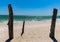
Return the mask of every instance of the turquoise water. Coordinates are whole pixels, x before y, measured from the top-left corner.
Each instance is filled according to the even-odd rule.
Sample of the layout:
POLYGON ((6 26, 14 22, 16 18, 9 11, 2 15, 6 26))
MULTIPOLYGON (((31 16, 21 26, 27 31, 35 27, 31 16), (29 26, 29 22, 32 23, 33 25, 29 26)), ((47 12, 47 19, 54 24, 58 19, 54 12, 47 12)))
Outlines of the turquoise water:
MULTIPOLYGON (((52 16, 27 16, 19 15, 21 16, 15 15, 14 18, 15 21, 24 21, 22 20, 30 21, 34 20, 35 21, 47 20, 52 19, 52 16)), ((5 21, 9 20, 9 16, 7 15, 0 15, 0 21, 5 21)), ((60 19, 60 16, 58 16, 56 17, 60 19)))

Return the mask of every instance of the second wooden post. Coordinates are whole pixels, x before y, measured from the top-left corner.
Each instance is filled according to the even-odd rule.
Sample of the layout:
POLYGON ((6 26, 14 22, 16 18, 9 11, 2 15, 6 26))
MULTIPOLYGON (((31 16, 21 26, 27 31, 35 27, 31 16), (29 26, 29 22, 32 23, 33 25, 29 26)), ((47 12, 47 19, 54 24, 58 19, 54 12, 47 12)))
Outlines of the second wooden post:
POLYGON ((58 9, 54 8, 53 13, 51 25, 50 33, 50 37, 53 38, 54 38, 55 34, 55 28, 56 20, 57 14, 57 10, 58 9))
POLYGON ((9 13, 9 20, 8 24, 9 34, 9 39, 13 39, 13 12, 11 4, 8 5, 9 13))

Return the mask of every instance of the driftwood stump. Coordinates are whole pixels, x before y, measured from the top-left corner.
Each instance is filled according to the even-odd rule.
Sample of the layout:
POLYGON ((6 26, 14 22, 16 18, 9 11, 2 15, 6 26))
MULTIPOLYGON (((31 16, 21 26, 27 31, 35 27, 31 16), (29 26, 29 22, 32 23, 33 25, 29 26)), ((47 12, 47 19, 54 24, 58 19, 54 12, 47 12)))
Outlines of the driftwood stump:
POLYGON ((9 39, 13 39, 13 12, 11 4, 8 5, 9 13, 9 20, 8 24, 9 34, 9 39))
POLYGON ((23 24, 21 36, 25 33, 24 32, 25 21, 23 21, 23 24))
POLYGON ((50 37, 53 38, 54 38, 55 34, 55 27, 56 21, 57 13, 57 9, 54 8, 53 13, 51 25, 50 33, 50 37))

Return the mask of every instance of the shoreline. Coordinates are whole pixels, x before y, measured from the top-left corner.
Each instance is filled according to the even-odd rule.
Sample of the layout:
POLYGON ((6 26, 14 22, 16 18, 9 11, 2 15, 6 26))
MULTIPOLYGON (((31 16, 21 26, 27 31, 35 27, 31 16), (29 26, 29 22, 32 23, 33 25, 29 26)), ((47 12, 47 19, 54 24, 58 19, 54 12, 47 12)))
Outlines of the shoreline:
MULTIPOLYGON (((39 22, 38 20, 25 20, 25 22, 37 22, 38 21, 39 22)), ((24 21, 20 20, 22 21, 19 20, 13 20, 14 23, 19 23, 24 21)), ((42 22, 47 21, 51 22, 52 20, 53 19, 50 19, 46 20, 40 20, 40 22, 42 22)), ((2 23, 8 23, 8 20, 4 20, 6 21, 0 21, 0 25, 2 23)), ((56 19, 56 21, 60 21, 60 19, 56 19)))

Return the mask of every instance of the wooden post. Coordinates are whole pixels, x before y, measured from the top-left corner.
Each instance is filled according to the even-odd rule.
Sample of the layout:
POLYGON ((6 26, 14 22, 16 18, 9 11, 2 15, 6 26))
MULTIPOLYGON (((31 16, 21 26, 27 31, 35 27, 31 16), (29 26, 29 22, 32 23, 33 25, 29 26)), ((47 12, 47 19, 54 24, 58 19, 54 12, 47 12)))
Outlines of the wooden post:
POLYGON ((9 39, 13 39, 13 12, 11 4, 8 5, 9 13, 9 20, 8 24, 9 34, 9 39))
POLYGON ((55 31, 55 27, 56 21, 57 13, 57 9, 54 8, 53 13, 51 25, 50 33, 50 37, 53 38, 54 38, 55 34, 54 36, 55 31))
POLYGON ((24 31, 25 21, 23 21, 23 24, 21 36, 23 35, 24 31))

